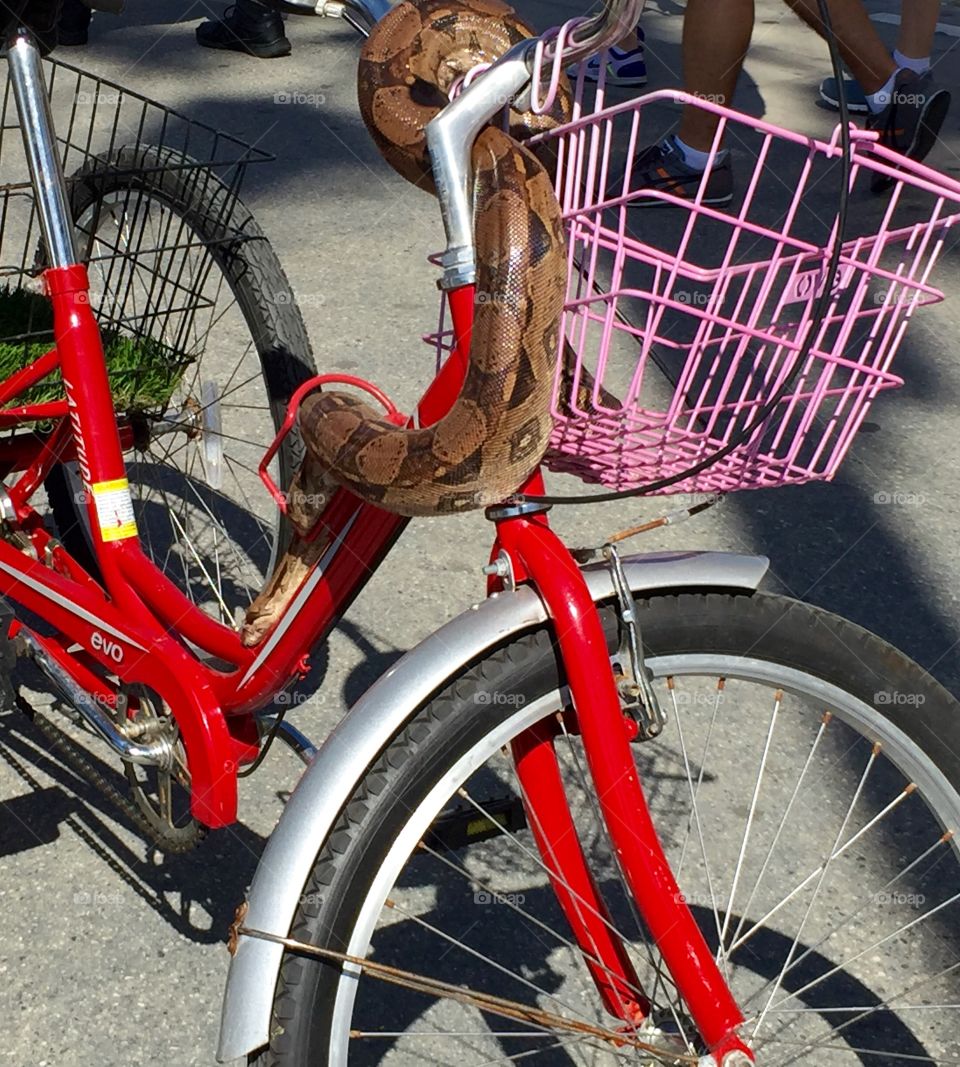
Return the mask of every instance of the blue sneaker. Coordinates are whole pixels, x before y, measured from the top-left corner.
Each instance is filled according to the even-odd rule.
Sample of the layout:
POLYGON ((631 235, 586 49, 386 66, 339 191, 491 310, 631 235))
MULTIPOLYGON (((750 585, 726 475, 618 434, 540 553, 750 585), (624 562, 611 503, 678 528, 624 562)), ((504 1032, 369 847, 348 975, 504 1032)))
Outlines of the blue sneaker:
MULTIPOLYGON (((852 113, 867 113, 869 110, 864 91, 858 82, 852 78, 844 78, 843 87, 846 98, 848 110, 852 113)), ((831 109, 839 111, 839 95, 837 79, 833 77, 828 77, 819 84, 819 97, 831 109)))
MULTIPOLYGON (((618 86, 644 86, 647 82, 647 72, 644 57, 644 33, 639 27, 637 31, 639 43, 635 49, 625 51, 613 46, 606 52, 607 60, 606 84, 618 86)), ((597 82, 600 76, 601 58, 599 54, 591 57, 581 65, 585 81, 597 82)), ((571 78, 576 78, 579 72, 578 67, 571 67, 568 72, 571 78)))

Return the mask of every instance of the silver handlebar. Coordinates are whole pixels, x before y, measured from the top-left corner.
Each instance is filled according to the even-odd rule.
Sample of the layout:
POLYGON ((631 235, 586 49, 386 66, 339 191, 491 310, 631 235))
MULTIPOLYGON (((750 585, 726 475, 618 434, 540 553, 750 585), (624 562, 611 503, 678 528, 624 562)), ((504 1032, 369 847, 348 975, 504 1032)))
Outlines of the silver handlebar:
POLYGON ((392 5, 391 0, 268 0, 269 6, 281 12, 300 15, 343 18, 362 34, 367 36, 375 23, 388 12, 392 5))
MULTIPOLYGON (((507 103, 521 98, 518 104, 523 108, 522 96, 531 83, 533 59, 538 39, 534 38, 515 46, 437 115, 425 128, 433 174, 448 244, 441 260, 444 270, 440 285, 445 289, 456 288, 475 281, 475 262, 470 198, 471 176, 470 158, 473 142, 480 131, 507 103)), ((604 8, 599 14, 573 30, 567 41, 573 40, 573 48, 566 47, 558 62, 571 63, 613 45, 638 24, 645 0, 604 0, 604 8)), ((549 65, 558 60, 548 43, 545 56, 549 65)))

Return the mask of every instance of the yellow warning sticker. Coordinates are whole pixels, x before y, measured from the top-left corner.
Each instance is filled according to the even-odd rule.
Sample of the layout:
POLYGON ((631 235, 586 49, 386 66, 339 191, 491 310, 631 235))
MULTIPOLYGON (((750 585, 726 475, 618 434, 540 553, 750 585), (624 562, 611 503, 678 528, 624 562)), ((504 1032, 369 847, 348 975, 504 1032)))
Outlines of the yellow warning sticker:
POLYGON ((91 484, 90 488, 94 499, 102 541, 114 541, 138 535, 128 480, 124 478, 91 484))

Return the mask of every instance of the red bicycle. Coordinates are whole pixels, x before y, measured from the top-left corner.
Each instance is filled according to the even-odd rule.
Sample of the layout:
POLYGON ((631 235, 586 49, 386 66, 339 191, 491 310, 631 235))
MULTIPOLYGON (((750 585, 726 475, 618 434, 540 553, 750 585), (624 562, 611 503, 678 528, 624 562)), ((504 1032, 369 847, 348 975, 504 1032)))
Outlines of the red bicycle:
MULTIPOLYGON (((237 922, 219 1054, 271 1063, 602 1061, 665 1064, 952 1062, 956 1057, 958 859, 952 833, 960 813, 960 720, 955 700, 902 654, 850 623, 795 601, 758 592, 767 561, 717 552, 620 557, 611 541, 574 556, 550 529, 539 471, 516 498, 487 510, 496 528, 485 601, 449 623, 388 671, 326 740, 286 807, 237 922)), ((235 453, 221 413, 244 371, 207 378, 194 366, 209 349, 173 311, 210 305, 224 280, 254 341, 249 383, 267 381, 267 415, 281 430, 259 468, 284 503, 300 448, 291 429, 301 396, 319 384, 278 264, 208 171, 138 146, 113 152, 107 180, 99 164, 65 184, 39 53, 28 32, 16 33, 7 54, 43 240, 39 255, 56 344, 0 386, 5 424, 28 428, 6 441, 2 594, 44 620, 44 629, 12 617, 9 628, 91 730, 121 755, 133 784, 135 818, 159 845, 178 849, 236 818, 238 770, 255 764, 268 735, 311 749, 276 713, 277 696, 308 669, 307 652, 331 630, 407 521, 337 490, 315 526, 318 550, 266 635, 248 647, 234 610, 253 597, 226 526, 243 510, 220 490, 235 453), (131 293, 172 282, 163 332, 131 329, 129 312, 111 321, 112 293, 131 293), (30 502, 41 484, 78 487, 79 519, 53 537, 30 502), (207 273, 117 253, 151 225, 154 252, 202 248, 207 273), (86 262, 128 272, 129 284, 91 288, 86 262), (59 369, 63 397, 14 403, 59 369), (118 401, 125 340, 138 385, 118 401), (146 537, 158 501, 168 528, 166 544, 146 537), (130 213, 131 198, 166 211, 157 223, 130 213), (257 271, 273 277, 275 298, 266 309, 257 271), (212 240, 201 221, 221 221, 212 240)), ((556 135, 571 258, 568 330, 583 370, 593 353, 593 379, 636 399, 640 375, 612 357, 618 344, 640 345, 642 366, 678 367, 664 412, 638 425, 639 402, 612 414, 598 383, 591 412, 560 402, 552 465, 610 484, 645 484, 662 461, 685 464, 685 490, 714 489, 694 468, 733 487, 830 476, 877 391, 896 382, 887 367, 913 308, 939 296, 927 280, 960 187, 862 141, 826 144, 750 122, 761 143, 755 180, 737 212, 687 208, 672 248, 627 234, 629 166, 620 193, 610 191, 611 127, 625 121, 633 150, 644 100, 605 110, 602 100, 556 135), (800 237, 790 211, 772 229, 756 182, 769 173, 796 199, 845 154, 850 172, 884 170, 896 184, 883 225, 853 240, 836 227, 819 244, 800 237), (720 263, 693 268, 709 227, 727 227, 720 263), (733 254, 744 235, 770 243, 759 256, 733 254), (639 326, 626 314, 639 297, 653 309, 639 326), (912 193, 938 205, 918 214, 912 193), (782 181, 791 158, 800 178, 782 181)), ((440 418, 460 390, 475 296, 462 282, 448 291, 453 326, 435 340, 443 363, 414 416, 424 426, 440 418)), ((488 117, 531 79, 526 48, 474 82, 441 116, 451 130, 476 105, 488 117)), ((575 39, 574 58, 615 39, 638 5, 616 3, 575 39)), ((268 574, 284 527, 260 521, 249 544, 268 574)), ((354 2, 349 17, 368 26, 380 11, 354 2)), ((724 125, 748 122, 721 108, 724 125)))

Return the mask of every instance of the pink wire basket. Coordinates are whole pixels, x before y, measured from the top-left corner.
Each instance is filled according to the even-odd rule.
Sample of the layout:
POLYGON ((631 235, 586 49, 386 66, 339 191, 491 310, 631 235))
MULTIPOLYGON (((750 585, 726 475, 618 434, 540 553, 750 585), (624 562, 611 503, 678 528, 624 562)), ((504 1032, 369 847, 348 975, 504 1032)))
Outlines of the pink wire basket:
POLYGON ((656 492, 723 492, 833 478, 878 392, 903 384, 889 369, 914 310, 944 298, 928 279, 960 213, 960 183, 878 147, 874 134, 853 129, 848 217, 838 270, 822 321, 813 314, 825 284, 838 232, 837 211, 843 166, 839 127, 828 144, 674 91, 660 91, 605 109, 602 84, 589 108, 580 85, 575 120, 538 140, 557 159, 556 186, 565 217, 568 246, 568 291, 553 396, 554 431, 545 464, 616 491, 634 489, 689 470, 754 426, 748 441, 697 474, 656 492), (675 120, 677 103, 715 112, 721 124, 697 199, 637 188, 632 160, 643 145, 655 143, 675 120), (723 165, 720 142, 727 146, 737 180, 730 205, 712 208, 702 202, 715 188, 713 173, 723 165), (760 424, 757 414, 787 382, 786 393, 760 424), (883 178, 893 186, 877 196, 870 186, 883 178))

